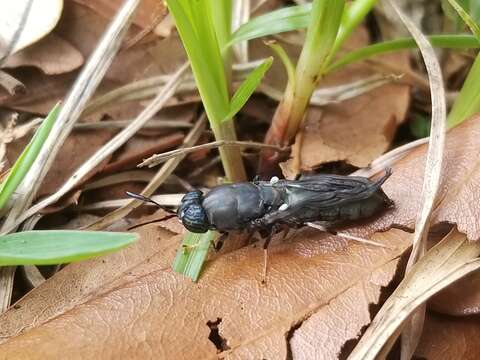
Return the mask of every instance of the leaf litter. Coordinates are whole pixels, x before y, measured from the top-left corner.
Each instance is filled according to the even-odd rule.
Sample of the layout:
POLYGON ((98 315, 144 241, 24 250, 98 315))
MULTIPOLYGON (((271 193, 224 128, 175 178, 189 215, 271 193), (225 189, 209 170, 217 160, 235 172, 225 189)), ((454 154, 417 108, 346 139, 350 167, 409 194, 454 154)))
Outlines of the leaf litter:
MULTIPOLYGON (((22 345, 22 357, 78 355, 78 346, 85 345, 82 355, 88 357, 98 354, 165 357, 192 356, 231 358, 262 357, 329 358, 346 355, 375 313, 371 306, 383 302, 391 291, 388 287, 403 267, 403 254, 411 242, 411 234, 398 230, 389 230, 392 225, 404 229, 413 229, 416 216, 423 203, 416 195, 421 193, 426 147, 421 145, 393 164, 394 175, 385 185, 386 192, 397 203, 397 207, 369 224, 358 225, 345 230, 353 234, 394 245, 391 250, 356 244, 311 230, 303 229, 284 242, 276 241, 272 253, 271 278, 266 288, 259 285, 261 254, 258 248, 249 247, 226 254, 211 254, 211 260, 200 283, 194 285, 172 273, 169 267, 181 237, 176 235, 183 229, 172 219, 165 223, 147 225, 136 229, 143 235, 140 243, 117 254, 78 264, 71 264, 29 293, 1 317, 2 321, 0 353, 7 354, 22 345)), ((476 194, 476 166, 472 166, 471 153, 476 149, 479 129, 476 117, 448 133, 445 172, 440 189, 441 200, 432 216, 432 224, 453 223, 472 240, 480 239, 480 231, 472 220, 478 211, 472 202, 472 194, 476 194)), ((396 129, 403 119, 410 100, 409 86, 404 84, 389 84, 360 96, 374 99, 392 99, 395 90, 389 95, 384 92, 386 86, 404 90, 394 110, 388 108, 382 116, 382 135, 357 156, 340 152, 336 158, 362 167, 387 149, 396 129)), ((310 112, 317 123, 325 121, 325 115, 337 117, 335 122, 340 123, 351 114, 343 114, 341 105, 355 104, 355 97, 343 104, 326 106, 333 115, 311 108, 310 112)), ((442 307, 442 312, 465 315, 479 304, 473 295, 470 300, 442 307)), ((127 83, 149 73, 123 73, 118 68, 108 73, 112 84, 127 83)), ((61 98, 68 88, 64 81, 70 74, 44 76, 49 81, 56 79, 61 98)), ((431 354, 429 344, 442 342, 424 335, 416 354, 431 354)), ((306 150, 301 158, 304 169, 313 169, 336 157, 303 164, 313 152, 306 150)), ((66 41, 77 51, 86 54, 87 42, 80 46, 67 36, 66 41)), ((120 66, 131 61, 141 64, 137 54, 117 62, 120 66)), ((140 27, 149 28, 151 18, 136 21, 140 27)), ((473 335, 475 329, 459 322, 457 326, 473 335)), ((428 314, 426 328, 433 322, 438 326, 439 320, 428 314)), ((467 281, 457 283, 463 291, 467 291, 467 281)), ((149 49, 149 54, 160 53, 161 47, 149 49)), ((461 350, 471 354, 471 347, 468 343, 461 350)), ((461 346, 455 339, 443 337, 456 346, 461 346)), ((116 225, 124 226, 132 219, 124 219, 116 225)), ((94 2, 89 2, 92 9, 101 13, 94 2)), ((332 144, 320 153, 328 155, 332 144)), ((123 114, 115 110, 109 110, 109 115, 123 114)), ((145 70, 140 65, 126 68, 145 70)), ((151 216, 162 217, 162 210, 151 216)), ((335 128, 334 134, 344 132, 339 128, 335 128)), ((435 309, 434 298, 430 304, 435 309)), ((41 78, 37 71, 35 79, 41 78)))
MULTIPOLYGON (((308 342, 314 332, 320 336, 319 326, 327 326, 329 312, 343 304, 340 295, 357 294, 351 277, 359 275, 358 281, 366 281, 368 290, 356 322, 356 327, 344 331, 344 337, 327 349, 330 353, 339 352, 346 341, 357 337, 361 328, 368 324, 369 304, 378 302, 380 288, 388 284, 395 273, 394 264, 410 245, 411 235, 398 230, 373 235, 375 240, 398 245, 394 250, 348 243, 333 237, 327 237, 313 230, 303 230, 285 243, 276 243, 272 249, 270 277, 265 288, 260 285, 262 251, 251 247, 241 249, 213 260, 206 269, 201 282, 195 285, 170 271, 168 259, 163 256, 153 257, 141 265, 132 267, 131 272, 141 274, 137 277, 123 274, 115 278, 115 291, 103 291, 101 280, 95 283, 87 302, 81 301, 67 311, 61 306, 53 304, 56 316, 45 318, 22 335, 7 339, 0 351, 17 348, 24 341, 47 344, 46 336, 54 336, 60 343, 51 344, 49 351, 82 341, 82 331, 66 335, 64 329, 76 324, 101 324, 100 333, 108 331, 110 337, 83 338, 89 342, 103 342, 99 347, 126 341, 138 341, 128 324, 147 322, 149 329, 144 336, 151 335, 166 351, 172 347, 171 351, 188 357, 192 347, 206 356, 216 356, 217 348, 208 340, 209 332, 207 321, 222 319, 218 326, 219 332, 227 341, 230 350, 221 356, 236 357, 235 353, 268 355, 276 349, 283 354, 299 348, 299 344, 308 342), (178 325, 178 314, 184 314, 180 327, 194 329, 199 336, 188 336, 192 344, 185 339, 177 342, 178 332, 168 330, 178 325), (390 271, 367 271, 366 261, 386 258, 390 259, 381 264, 391 266, 390 271), (293 333, 289 351, 285 339, 291 328, 301 324, 293 333), (340 269, 344 272, 339 290, 337 281, 340 269), (104 328, 105 322, 98 319, 103 317, 115 330, 104 328), (301 309, 291 318, 292 309, 301 309), (323 304, 320 312, 313 304, 323 304), (279 323, 275 316, 284 313, 279 323), (110 312, 113 302, 116 308, 115 313, 110 312), (218 312, 225 305, 225 313, 218 312), (149 298, 146 304, 141 296, 149 298), (266 308, 258 312, 261 304, 266 308), (54 334, 62 328, 62 334, 54 334)), ((420 206, 417 194, 421 191, 426 147, 421 145, 394 165, 392 178, 385 184, 385 191, 398 206, 371 224, 360 225, 347 231, 367 237, 381 229, 386 229, 396 221, 397 225, 410 228, 420 206)), ((477 174, 456 171, 471 160, 469 146, 476 147, 480 126, 475 118, 448 132, 445 159, 445 176, 441 187, 443 195, 462 186, 472 190, 468 193, 470 198, 477 187, 472 186, 477 174)), ((22 312, 21 318, 26 318, 30 307, 21 305, 47 286, 52 293, 42 296, 49 299, 57 299, 62 286, 55 286, 57 276, 68 278, 65 272, 80 265, 73 264, 31 292, 18 303, 20 309, 12 308, 3 315, 3 323, 8 324, 18 311, 22 312)), ((460 209, 466 203, 462 196, 446 196, 442 206, 452 209, 460 209)), ((456 221, 457 212, 444 211, 443 218, 433 217, 432 222, 456 221)), ((82 271, 88 273, 103 260, 92 260, 82 271)), ((12 334, 30 323, 14 324, 12 334)), ((345 324, 350 324, 353 311, 348 313, 345 324)), ((166 241, 162 239, 155 244, 161 248, 166 241)), ((82 289, 82 281, 73 283, 82 289)), ((121 253, 108 256, 123 257, 121 253)), ((32 310, 31 318, 38 315, 32 310)), ((148 239, 143 236, 140 244, 148 239)), ((306 348, 301 346, 300 354, 306 348)), ((159 228, 152 224, 147 227, 159 228)))

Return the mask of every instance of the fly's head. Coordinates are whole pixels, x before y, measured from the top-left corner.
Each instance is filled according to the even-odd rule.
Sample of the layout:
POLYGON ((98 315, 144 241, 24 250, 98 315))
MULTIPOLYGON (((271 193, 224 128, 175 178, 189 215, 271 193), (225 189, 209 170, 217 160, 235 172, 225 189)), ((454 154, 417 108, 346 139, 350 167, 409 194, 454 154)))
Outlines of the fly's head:
POLYGON ((196 190, 187 193, 182 199, 180 206, 178 210, 177 215, 186 229, 194 233, 204 233, 208 231, 211 227, 207 216, 205 210, 202 205, 203 198, 203 194, 200 190, 196 190))

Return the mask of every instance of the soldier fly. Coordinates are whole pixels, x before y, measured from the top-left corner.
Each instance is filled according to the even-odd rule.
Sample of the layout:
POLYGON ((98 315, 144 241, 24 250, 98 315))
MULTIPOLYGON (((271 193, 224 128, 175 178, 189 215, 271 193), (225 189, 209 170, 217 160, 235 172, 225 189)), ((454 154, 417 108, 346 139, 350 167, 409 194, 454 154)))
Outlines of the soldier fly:
MULTIPOLYGON (((176 215, 188 231, 196 233, 204 233, 210 230, 216 230, 223 234, 233 231, 246 231, 252 234, 257 231, 266 239, 264 244, 265 254, 272 235, 278 231, 281 226, 297 228, 309 223, 319 222, 328 229, 346 221, 352 221, 368 218, 393 205, 393 203, 380 187, 391 176, 391 169, 387 169, 384 176, 376 181, 361 177, 321 174, 301 177, 297 180, 281 180, 275 177, 268 181, 255 181, 221 185, 213 188, 205 195, 199 190, 190 191, 182 199, 176 215)), ((146 201, 152 202, 152 200, 132 193, 126 193, 130 196, 146 201)))

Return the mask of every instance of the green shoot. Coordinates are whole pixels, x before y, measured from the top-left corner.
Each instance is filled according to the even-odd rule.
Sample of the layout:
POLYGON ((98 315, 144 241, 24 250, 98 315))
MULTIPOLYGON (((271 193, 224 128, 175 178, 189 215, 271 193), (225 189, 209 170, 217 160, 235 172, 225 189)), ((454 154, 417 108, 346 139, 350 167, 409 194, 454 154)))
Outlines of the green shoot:
MULTIPOLYGON (((315 0, 312 5, 311 14, 305 41, 295 71, 294 81, 288 82, 283 98, 279 105, 272 121, 272 125, 266 136, 265 142, 269 144, 275 144, 283 146, 287 145, 296 134, 317 83, 335 50, 342 42, 342 40, 350 30, 348 25, 343 36, 337 40, 341 23, 344 17, 345 1, 341 0, 324 1, 320 0, 315 0)), ((270 172, 276 161, 274 154, 264 151, 262 155, 262 170, 266 173, 270 172)), ((288 70, 289 65, 284 59, 284 62, 288 70)), ((361 4, 368 2, 360 0, 361 4)), ((355 21, 359 20, 355 16, 355 21)))
MULTIPOLYGON (((415 49, 417 46, 413 38, 402 38, 394 40, 377 43, 349 52, 333 63, 326 67, 326 72, 329 73, 335 71, 349 64, 367 59, 371 57, 379 55, 407 49, 415 49)), ((460 35, 455 35, 436 35, 428 36, 428 38, 434 47, 439 48, 462 49, 480 48, 480 43, 475 36, 462 34, 460 35)))
MULTIPOLYGON (((177 28, 188 57, 199 93, 216 140, 236 141, 233 118, 249 98, 272 63, 272 59, 268 59, 248 75, 235 94, 231 98, 231 54, 230 49, 227 45, 231 37, 231 19, 232 5, 231 0, 199 0, 195 1, 187 0, 167 0, 168 7, 175 20, 177 28)), ((174 264, 174 270, 197 280, 214 233, 209 232, 201 235, 187 234, 180 249, 174 264)), ((219 151, 227 181, 237 182, 247 180, 239 147, 221 147, 219 151)))
MULTIPOLYGON (((480 110, 480 86, 478 80, 480 77, 480 55, 477 54, 477 56, 469 72, 458 97, 452 107, 447 119, 448 126, 451 127, 455 126, 462 122, 472 115, 480 110)), ((450 3, 458 13, 465 23, 470 29, 480 43, 480 28, 473 18, 454 0, 449 0, 450 3)))
POLYGON ((58 102, 50 112, 37 130, 29 143, 14 164, 9 173, 0 186, 0 211, 2 211, 25 176, 36 159, 56 120, 60 109, 60 105, 58 102))
POLYGON ((98 232, 57 230, 49 231, 45 230, 38 231, 27 231, 5 235, 0 237, 0 266, 25 265, 48 265, 74 262, 113 252, 127 246, 137 240, 138 235, 131 233, 98 232))

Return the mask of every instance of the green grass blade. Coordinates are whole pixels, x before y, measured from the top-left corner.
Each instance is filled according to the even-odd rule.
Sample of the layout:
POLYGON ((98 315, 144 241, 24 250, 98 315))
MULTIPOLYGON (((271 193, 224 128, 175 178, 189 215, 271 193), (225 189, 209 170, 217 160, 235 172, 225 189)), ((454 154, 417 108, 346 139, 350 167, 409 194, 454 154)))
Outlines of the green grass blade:
POLYGON ((312 4, 306 4, 283 8, 254 18, 240 27, 233 33, 231 38, 227 45, 230 46, 237 42, 259 38, 261 37, 299 29, 307 27, 310 22, 310 15, 312 8, 312 4))
MULTIPOLYGON (((413 39, 414 38, 402 38, 394 40, 378 43, 371 45, 349 52, 338 60, 327 67, 326 72, 328 73, 339 69, 349 64, 367 59, 371 57, 406 49, 412 49, 418 47, 413 39)), ((436 35, 428 36, 428 38, 434 47, 439 48, 462 49, 480 48, 480 43, 475 36, 464 34, 460 35, 436 35)))
POLYGON ((464 9, 456 0, 448 0, 448 1, 465 23, 470 29, 475 36, 480 40, 480 28, 478 24, 475 21, 464 9))
POLYGON ((10 199, 12 195, 25 176, 36 159, 58 116, 60 109, 60 105, 58 102, 49 113, 35 133, 31 140, 14 164, 7 177, 0 186, 0 210, 3 209, 10 199))
POLYGON ((250 73, 237 90, 233 96, 230 104, 230 108, 229 112, 223 121, 230 119, 243 107, 255 90, 260 83, 263 77, 270 67, 274 59, 271 57, 267 59, 250 73))
POLYGON ((138 235, 133 233, 97 232, 80 231, 58 230, 47 231, 42 230, 38 231, 29 231, 10 234, 0 237, 0 266, 23 265, 31 264, 38 265, 45 265, 67 263, 78 261, 105 254, 122 248, 137 240, 138 235))
POLYGON ((183 239, 182 246, 178 251, 172 267, 175 272, 183 274, 191 278, 195 283, 198 279, 202 268, 207 256, 209 247, 218 234, 213 231, 208 231, 207 233, 199 234, 188 232, 183 239))
POLYGON ((295 73, 296 69, 295 65, 292 62, 289 56, 283 48, 283 47, 274 41, 266 42, 266 44, 275 52, 282 62, 284 66, 287 73, 288 79, 288 83, 292 84, 292 87, 295 82, 295 77, 296 77, 295 73))
POLYGON ((376 0, 357 0, 352 2, 350 6, 345 9, 342 20, 335 42, 331 51, 329 55, 328 64, 344 43, 349 36, 365 18, 378 1, 376 0))
POLYGON ((455 101, 447 118, 447 124, 449 128, 456 126, 480 110, 480 83, 478 79, 480 79, 480 55, 477 56, 470 70, 459 94, 455 101))

